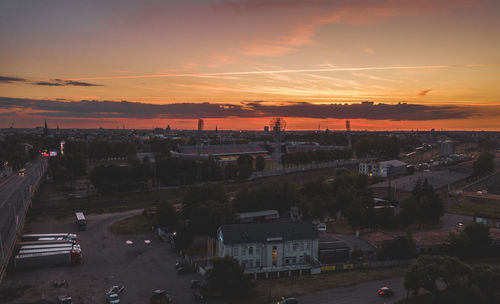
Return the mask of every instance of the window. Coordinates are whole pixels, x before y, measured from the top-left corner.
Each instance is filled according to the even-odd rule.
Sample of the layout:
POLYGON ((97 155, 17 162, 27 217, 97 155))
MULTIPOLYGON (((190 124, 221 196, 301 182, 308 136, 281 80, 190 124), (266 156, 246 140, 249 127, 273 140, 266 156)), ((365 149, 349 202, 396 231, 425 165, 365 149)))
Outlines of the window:
POLYGON ((297 260, 295 256, 293 256, 292 259, 292 264, 296 264, 297 262, 297 260))
POLYGON ((290 250, 290 243, 287 242, 285 246, 285 252, 289 252, 290 250))
POLYGON ((246 249, 244 246, 242 249, 242 253, 241 254, 242 256, 246 256, 246 249))
POLYGON ((290 263, 290 257, 286 257, 285 260, 285 265, 289 265, 290 263))
POLYGON ((248 253, 249 255, 253 255, 253 246, 250 246, 248 249, 248 253))
POLYGON ((256 267, 260 267, 260 259, 256 259, 255 261, 255 265, 256 267))
POLYGON ((293 243, 292 248, 293 251, 297 251, 298 247, 298 243, 293 243))
POLYGON ((299 263, 304 263, 304 256, 299 256, 299 263))
POLYGON ((256 254, 260 255, 260 247, 257 246, 256 249, 256 254))
POLYGON ((306 244, 306 250, 309 251, 310 251, 311 247, 311 245, 309 241, 307 241, 306 244))
POLYGON ((253 260, 248 260, 248 267, 252 268, 253 266, 253 260))
POLYGON ((301 242, 299 243, 298 244, 298 249, 296 250, 300 251, 303 251, 304 249, 304 244, 305 243, 301 242))
POLYGON ((240 248, 236 247, 234 248, 233 249, 233 256, 238 256, 239 254, 239 249, 240 248))

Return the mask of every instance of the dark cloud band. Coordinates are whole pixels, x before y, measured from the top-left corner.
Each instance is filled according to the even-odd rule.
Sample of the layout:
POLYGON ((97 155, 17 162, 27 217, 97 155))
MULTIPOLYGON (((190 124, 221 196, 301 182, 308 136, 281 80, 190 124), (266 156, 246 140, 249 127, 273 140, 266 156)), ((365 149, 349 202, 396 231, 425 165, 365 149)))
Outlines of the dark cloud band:
POLYGON ((0 77, 0 83, 8 83, 12 84, 17 83, 28 83, 33 85, 44 86, 53 86, 51 87, 60 86, 82 86, 86 87, 93 86, 102 86, 102 85, 84 82, 78 81, 67 80, 59 79, 55 79, 48 81, 34 81, 22 78, 15 77, 1 76, 0 77))
MULTIPOLYGON (((470 107, 450 106, 433 106, 403 103, 389 104, 366 102, 351 104, 317 104, 301 102, 276 105, 260 102, 250 102, 239 104, 200 103, 189 103, 155 104, 124 101, 119 102, 87 100, 78 101, 42 100, 0 97, 0 109, 26 113, 28 115, 41 115, 54 117, 77 118, 126 118, 143 119, 164 118, 187 119, 240 117, 240 118, 277 116, 325 119, 329 118, 338 119, 359 119, 405 121, 419 121, 466 118, 482 114, 470 107)), ((500 113, 491 113, 497 116, 500 113)))

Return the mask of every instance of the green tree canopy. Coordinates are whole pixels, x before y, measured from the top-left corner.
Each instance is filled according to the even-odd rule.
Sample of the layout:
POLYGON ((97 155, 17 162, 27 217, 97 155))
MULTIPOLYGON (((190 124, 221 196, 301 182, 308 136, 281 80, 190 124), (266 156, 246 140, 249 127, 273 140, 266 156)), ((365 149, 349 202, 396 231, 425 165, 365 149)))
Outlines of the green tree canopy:
POLYGON ((215 258, 213 261, 213 267, 207 272, 207 276, 209 287, 215 294, 220 293, 227 299, 239 299, 248 297, 251 293, 254 286, 248 277, 244 275, 243 268, 239 265, 238 261, 231 257, 227 256, 223 258, 215 258))

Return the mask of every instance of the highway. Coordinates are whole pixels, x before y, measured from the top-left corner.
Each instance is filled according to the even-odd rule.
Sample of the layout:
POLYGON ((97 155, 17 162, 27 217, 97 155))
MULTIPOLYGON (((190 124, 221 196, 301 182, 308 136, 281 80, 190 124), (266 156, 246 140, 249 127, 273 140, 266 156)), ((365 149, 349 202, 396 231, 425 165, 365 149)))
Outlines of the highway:
POLYGON ((385 304, 394 303, 403 298, 406 297, 406 291, 403 285, 403 277, 397 277, 388 279, 363 283, 347 287, 344 287, 322 291, 298 297, 297 298, 301 304, 328 304, 332 303, 339 304, 385 304), (384 286, 390 287, 396 293, 392 296, 382 297, 377 294, 377 290, 384 286))
POLYGON ((17 237, 17 234, 22 230, 26 213, 31 201, 31 196, 38 185, 48 166, 48 158, 39 157, 26 166, 24 177, 14 174, 5 180, 0 185, 0 282, 2 278, 8 261, 17 237))

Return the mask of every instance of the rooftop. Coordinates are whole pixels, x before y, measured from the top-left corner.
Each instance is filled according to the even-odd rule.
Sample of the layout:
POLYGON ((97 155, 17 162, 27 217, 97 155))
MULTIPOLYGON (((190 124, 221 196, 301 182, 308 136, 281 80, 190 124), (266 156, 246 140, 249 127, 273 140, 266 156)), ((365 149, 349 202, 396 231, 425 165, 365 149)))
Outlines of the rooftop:
POLYGON ((449 233, 454 231, 443 230, 445 231, 430 231, 417 233, 413 234, 413 238, 415 242, 418 246, 427 246, 440 245, 446 243, 449 238, 449 233))
POLYGON ((251 212, 241 213, 237 213, 237 218, 240 219, 244 219, 256 217, 269 216, 273 216, 277 218, 279 218, 279 212, 276 210, 264 210, 260 211, 251 212))
POLYGON ((361 238, 365 240, 371 244, 375 246, 379 246, 383 243, 391 241, 395 238, 394 236, 388 233, 381 231, 370 231, 372 232, 367 232, 360 235, 360 239, 361 238))
POLYGON ((184 154, 193 155, 211 155, 215 156, 224 155, 254 154, 261 154, 268 153, 268 151, 258 145, 246 144, 233 144, 229 145, 207 145, 199 146, 195 145, 187 146, 179 146, 180 153, 184 154))
POLYGON ((312 222, 304 222, 294 221, 292 222, 283 222, 265 223, 251 224, 229 225, 224 225, 219 228, 219 230, 222 234, 222 239, 225 244, 254 243, 262 243, 272 241, 286 241, 293 240, 314 239, 318 239, 318 234, 312 222))
MULTIPOLYGON (((470 176, 471 172, 464 168, 457 168, 451 168, 447 170, 418 172, 417 174, 402 177, 391 180, 391 187, 410 192, 414 187, 419 177, 422 181, 426 179, 435 189, 439 189, 444 187, 448 185, 462 180, 470 176)), ((369 186, 369 188, 388 188, 388 181, 383 182, 379 183, 369 186)))

